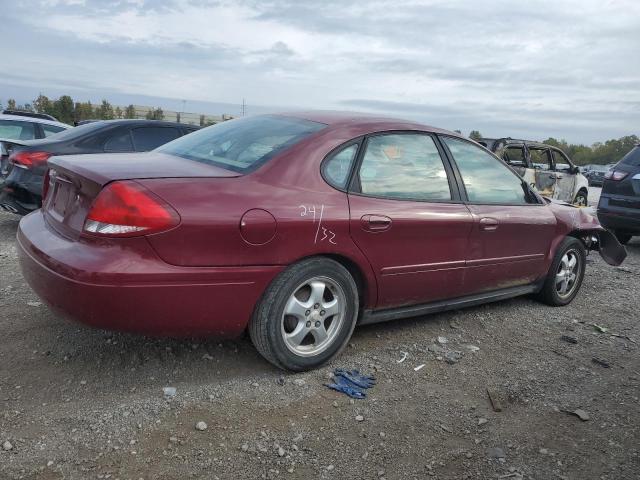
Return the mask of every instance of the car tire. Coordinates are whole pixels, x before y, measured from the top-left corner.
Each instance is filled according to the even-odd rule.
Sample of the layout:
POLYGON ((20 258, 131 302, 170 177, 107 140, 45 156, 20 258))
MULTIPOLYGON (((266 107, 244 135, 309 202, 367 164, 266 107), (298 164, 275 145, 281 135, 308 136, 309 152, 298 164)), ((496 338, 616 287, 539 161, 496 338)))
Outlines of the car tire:
POLYGON ((547 304, 553 306, 563 306, 569 304, 576 296, 581 286, 585 274, 586 256, 586 251, 583 243, 579 239, 572 237, 566 237, 559 245, 542 288, 538 295, 538 299, 547 304))
POLYGON ((359 310, 359 299, 357 286, 349 271, 336 261, 322 257, 315 257, 294 264, 278 275, 267 288, 255 309, 249 325, 249 333, 254 346, 265 359, 279 368, 296 372, 317 368, 337 355, 346 345, 354 330, 359 310))
POLYGON ((625 245, 631 240, 632 236, 632 235, 625 233, 617 231, 614 233, 617 239, 620 243, 620 244, 625 245))
POLYGON ((574 200, 574 204, 580 206, 588 206, 588 200, 587 193, 582 190, 577 193, 577 194, 574 200))

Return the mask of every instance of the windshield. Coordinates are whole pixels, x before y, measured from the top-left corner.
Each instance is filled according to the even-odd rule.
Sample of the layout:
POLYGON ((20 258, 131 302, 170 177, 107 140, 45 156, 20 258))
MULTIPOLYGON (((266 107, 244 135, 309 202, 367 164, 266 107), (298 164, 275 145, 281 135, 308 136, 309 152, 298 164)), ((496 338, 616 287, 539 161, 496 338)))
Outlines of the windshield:
POLYGON ((175 140, 156 149, 158 151, 221 167, 242 173, 255 168, 285 149, 327 126, 321 123, 296 118, 266 115, 226 121, 198 131, 175 140))

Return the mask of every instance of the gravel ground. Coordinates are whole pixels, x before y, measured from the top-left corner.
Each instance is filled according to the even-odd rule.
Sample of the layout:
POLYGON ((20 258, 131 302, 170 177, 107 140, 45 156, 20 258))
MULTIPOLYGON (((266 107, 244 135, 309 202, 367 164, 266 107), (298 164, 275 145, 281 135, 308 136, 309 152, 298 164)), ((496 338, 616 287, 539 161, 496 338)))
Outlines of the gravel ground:
POLYGON ((357 329, 349 347, 333 364, 311 373, 288 375, 276 370, 259 357, 247 339, 233 341, 156 339, 98 331, 64 321, 48 311, 24 283, 17 264, 14 239, 18 218, 0 213, 0 479, 172 479, 193 478, 478 479, 640 479, 640 373, 638 317, 639 306, 640 242, 629 244, 629 257, 622 268, 609 267, 596 255, 591 256, 582 292, 570 306, 556 309, 522 298, 460 311, 357 329), (366 400, 353 401, 324 387, 333 367, 355 367, 376 375, 378 382, 366 400), (486 391, 492 390, 503 408, 494 412, 486 391), (176 387, 176 396, 165 398, 162 387, 176 387), (568 412, 582 409, 590 418, 585 421, 568 412))

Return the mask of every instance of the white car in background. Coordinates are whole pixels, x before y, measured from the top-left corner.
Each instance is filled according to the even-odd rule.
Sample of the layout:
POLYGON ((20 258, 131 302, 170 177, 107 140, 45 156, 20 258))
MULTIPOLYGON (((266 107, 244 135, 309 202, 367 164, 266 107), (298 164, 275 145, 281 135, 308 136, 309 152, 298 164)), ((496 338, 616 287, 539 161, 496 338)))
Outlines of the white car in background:
POLYGON ((31 140, 44 138, 72 127, 72 126, 58 121, 54 118, 48 115, 35 113, 10 110, 4 110, 0 115, 0 140, 31 140))
POLYGON ((541 195, 581 206, 588 206, 588 180, 572 162, 564 152, 557 148, 540 142, 507 138, 494 139, 482 138, 478 142, 509 164, 527 183, 536 188, 541 195))

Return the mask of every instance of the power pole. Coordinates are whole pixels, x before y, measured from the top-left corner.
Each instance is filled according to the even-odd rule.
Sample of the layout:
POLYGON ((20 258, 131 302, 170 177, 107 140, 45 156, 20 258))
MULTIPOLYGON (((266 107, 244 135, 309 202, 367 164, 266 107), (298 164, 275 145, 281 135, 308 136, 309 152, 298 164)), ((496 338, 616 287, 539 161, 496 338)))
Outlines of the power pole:
POLYGON ((246 103, 244 98, 242 100, 241 111, 241 115, 243 118, 246 114, 246 103))

